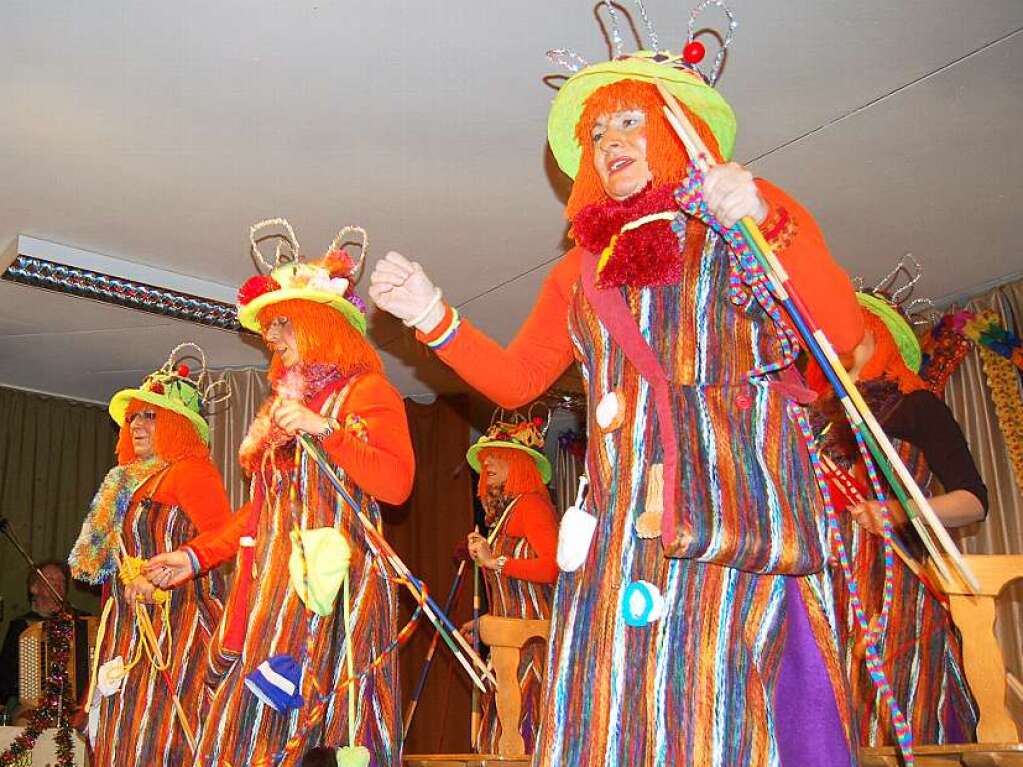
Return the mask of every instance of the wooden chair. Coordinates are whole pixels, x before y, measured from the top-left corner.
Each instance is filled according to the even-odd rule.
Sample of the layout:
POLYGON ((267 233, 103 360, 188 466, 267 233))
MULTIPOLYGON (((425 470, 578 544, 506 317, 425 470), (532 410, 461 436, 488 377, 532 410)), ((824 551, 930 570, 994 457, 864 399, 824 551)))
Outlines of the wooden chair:
POLYGON ((531 759, 525 752, 525 745, 518 728, 522 704, 518 680, 518 669, 522 648, 528 643, 537 639, 547 640, 549 633, 549 620, 526 620, 482 615, 479 623, 481 640, 488 645, 497 683, 495 701, 501 732, 496 755, 484 754, 406 755, 403 760, 404 767, 528 767, 531 759))
POLYGON ((529 642, 539 638, 546 641, 549 634, 549 621, 506 618, 485 615, 480 617, 480 638, 489 648, 497 682, 496 695, 496 705, 498 720, 501 726, 501 735, 498 745, 498 755, 505 757, 520 757, 525 755, 525 745, 518 728, 522 704, 518 681, 518 668, 522 648, 529 642))
MULTIPOLYGON (((972 555, 964 557, 980 583, 979 593, 975 595, 969 593, 965 585, 958 583, 944 583, 950 599, 951 614, 962 635, 964 671, 978 705, 979 713, 977 732, 978 743, 934 746, 918 746, 915 750, 919 767, 1023 767, 1023 746, 1019 724, 1011 717, 1006 696, 1009 684, 1003 655, 994 632, 997 599, 1006 587, 1015 580, 1023 579, 1023 555, 972 555)), ((894 748, 861 748, 862 767, 896 767, 900 764, 894 748)))

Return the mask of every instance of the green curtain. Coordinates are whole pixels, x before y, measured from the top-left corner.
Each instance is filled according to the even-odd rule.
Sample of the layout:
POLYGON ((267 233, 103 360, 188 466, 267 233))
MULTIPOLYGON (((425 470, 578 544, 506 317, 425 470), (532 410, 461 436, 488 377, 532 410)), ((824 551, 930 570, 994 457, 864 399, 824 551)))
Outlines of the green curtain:
MULTIPOLYGON (((91 499, 104 475, 114 462, 117 429, 104 407, 0 387, 0 514, 6 518, 27 550, 36 560, 65 559, 77 535, 91 499)), ((5 634, 8 620, 28 611, 26 587, 27 566, 7 538, 0 538, 0 589, 4 602, 3 620, 0 624, 0 640, 5 634)), ((95 613, 99 601, 95 594, 73 587, 70 596, 75 606, 95 613)))

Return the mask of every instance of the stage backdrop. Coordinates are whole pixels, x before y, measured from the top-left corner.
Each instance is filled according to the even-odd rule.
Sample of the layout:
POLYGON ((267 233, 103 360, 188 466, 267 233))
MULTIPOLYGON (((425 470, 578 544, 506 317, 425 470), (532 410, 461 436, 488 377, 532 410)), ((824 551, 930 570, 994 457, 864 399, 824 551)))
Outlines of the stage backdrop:
MULTIPOLYGON (((117 430, 104 407, 0 387, 0 514, 6 517, 31 555, 38 560, 66 558, 76 538, 90 501, 107 470, 114 464, 117 430)), ((0 639, 5 635, 8 621, 28 610, 26 584, 27 568, 9 541, 0 537, 0 592, 5 600, 0 639)), ((70 593, 73 604, 96 614, 98 600, 94 594, 76 588, 70 593)))

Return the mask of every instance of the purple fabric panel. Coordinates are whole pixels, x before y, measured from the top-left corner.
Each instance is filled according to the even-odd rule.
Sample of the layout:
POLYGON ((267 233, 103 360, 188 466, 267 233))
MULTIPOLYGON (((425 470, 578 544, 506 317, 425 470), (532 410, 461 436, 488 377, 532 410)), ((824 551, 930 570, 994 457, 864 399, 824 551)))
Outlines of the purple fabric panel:
POLYGON ((774 708, 774 724, 782 767, 839 767, 856 764, 847 743, 829 675, 807 616, 807 609, 800 593, 796 577, 786 579, 786 636, 775 693, 774 708))

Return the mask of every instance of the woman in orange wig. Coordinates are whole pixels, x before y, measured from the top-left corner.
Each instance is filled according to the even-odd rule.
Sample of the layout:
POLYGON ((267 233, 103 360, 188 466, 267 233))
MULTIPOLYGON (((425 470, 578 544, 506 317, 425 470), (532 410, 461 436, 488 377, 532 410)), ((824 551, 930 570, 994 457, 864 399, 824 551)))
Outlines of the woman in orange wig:
MULTIPOLYGON (((883 511, 887 511, 896 535, 909 548, 893 562, 892 607, 876 645, 897 702, 904 712, 917 744, 967 743, 974 740, 978 712, 963 671, 961 639, 948 611, 945 593, 922 566, 925 550, 897 500, 874 500, 865 466, 841 407, 816 363, 807 368, 808 383, 821 395, 814 409, 814 424, 827 458, 825 466, 835 507, 841 513, 839 521, 859 595, 876 628, 884 597, 883 511)), ((920 379, 921 350, 914 332, 897 308, 881 294, 859 293, 866 330, 863 340, 848 357, 851 376, 946 528, 976 523, 985 516, 987 492, 960 428, 948 407, 920 379)), ((851 682, 854 733, 861 746, 882 746, 896 743, 884 706, 880 705, 862 660, 862 644, 843 573, 834 572, 837 617, 851 682)))
MULTIPOLYGON (((551 466, 543 452, 542 419, 527 420, 520 417, 509 420, 498 420, 468 451, 467 460, 479 474, 478 496, 483 506, 490 542, 476 531, 468 536, 468 553, 482 569, 490 614, 498 617, 537 620, 549 620, 553 588, 558 572, 555 555, 557 546, 557 517, 545 483, 551 476, 551 466)), ((526 753, 532 753, 539 724, 545 649, 539 642, 533 642, 522 649, 517 675, 521 701, 519 732, 526 753)), ((479 729, 473 733, 473 747, 480 753, 498 753, 502 734, 494 695, 492 691, 481 699, 479 729)))
POLYGON ((160 592, 140 570, 145 560, 173 548, 199 544, 230 521, 230 508, 220 474, 211 462, 204 413, 211 390, 205 387, 204 375, 190 379, 187 365, 174 365, 175 350, 164 367, 148 376, 139 388, 121 391, 110 401, 110 414, 121 427, 117 448, 118 465, 110 471, 99 489, 69 560, 74 577, 89 583, 103 583, 105 601, 89 701, 93 765, 186 764, 193 758, 188 738, 199 730, 199 690, 205 664, 205 653, 221 615, 226 588, 221 572, 197 567, 170 592, 160 592), (143 647, 147 622, 156 628, 161 657, 151 658, 152 647, 143 647))
POLYGON ((554 599, 544 701, 533 764, 539 767, 631 767, 641 765, 849 765, 856 760, 848 729, 848 697, 825 597, 822 513, 795 397, 800 390, 786 379, 794 354, 755 274, 737 261, 721 234, 701 218, 683 181, 691 172, 685 150, 665 119, 659 83, 688 117, 721 163, 706 173, 700 189, 707 211, 724 230, 746 216, 755 220, 839 353, 849 351, 862 337, 862 323, 848 278, 831 259, 812 216, 788 195, 729 160, 737 128, 731 108, 695 65, 698 42, 683 56, 660 50, 621 54, 609 62, 581 67, 577 56, 550 109, 547 138, 558 165, 575 181, 566 209, 576 247, 553 267, 526 322, 507 348, 500 347, 444 303, 421 266, 393 253, 375 266, 370 293, 379 306, 415 326, 421 339, 473 386, 503 407, 518 407, 543 393, 575 359, 581 364, 587 399, 587 471, 591 488, 583 509, 563 517, 557 552, 563 568, 554 599))
MULTIPOLYGON (((365 311, 352 286, 358 267, 340 247, 345 231, 320 261, 303 261, 288 223, 277 221, 286 231, 292 260, 277 259, 270 274, 253 277, 239 290, 239 318, 243 325, 261 333, 272 356, 269 374, 272 394, 262 405, 241 446, 238 459, 251 477, 252 501, 238 512, 233 526, 194 549, 198 563, 216 562, 238 551, 236 574, 219 631, 210 652, 210 717, 201 736, 196 764, 207 766, 299 765, 306 751, 321 745, 342 749, 338 760, 348 766, 400 767, 401 727, 395 639, 397 630, 396 588, 375 551, 369 546, 357 514, 381 521, 377 500, 400 504, 411 491, 414 462, 402 398, 384 376, 380 359, 365 338, 365 311), (298 433, 317 441, 359 508, 350 508, 296 441, 298 433)), ((173 580, 188 574, 186 552, 175 552, 154 565, 170 567, 173 580)))

